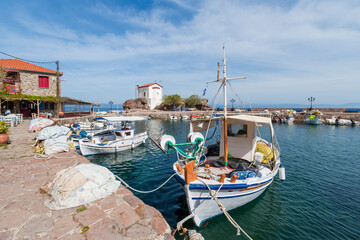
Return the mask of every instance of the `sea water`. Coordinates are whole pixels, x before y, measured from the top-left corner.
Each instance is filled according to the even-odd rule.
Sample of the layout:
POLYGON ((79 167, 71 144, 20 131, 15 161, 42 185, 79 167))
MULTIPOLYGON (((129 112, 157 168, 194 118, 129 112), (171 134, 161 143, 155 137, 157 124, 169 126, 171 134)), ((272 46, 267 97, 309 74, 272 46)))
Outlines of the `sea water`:
MULTIPOLYGON (((277 176, 265 192, 256 199, 244 206, 229 212, 239 225, 254 239, 360 239, 360 152, 360 127, 332 126, 319 126, 295 125, 274 125, 275 130, 281 150, 281 160, 286 169, 286 181, 280 181, 277 176)), ((89 160, 110 169, 114 174, 118 175, 134 188, 141 190, 150 190, 159 186, 172 175, 172 166, 177 157, 173 151, 168 157, 163 153, 148 139, 147 142, 136 148, 116 154, 89 156, 89 160)), ((175 179, 171 179, 164 187, 154 193, 144 194, 133 193, 147 204, 153 206, 161 212, 172 228, 176 227, 176 223, 188 215, 185 193, 175 179)), ((151 136, 157 139, 163 134, 173 135, 178 142, 185 142, 188 131, 188 122, 182 121, 158 120, 135 123, 136 132, 148 131, 151 136)), ((236 237, 236 230, 228 221, 225 216, 221 215, 213 219, 203 228, 197 229, 190 219, 184 226, 199 231, 207 240, 214 239, 247 239, 244 235, 236 237)), ((215 133, 209 142, 213 142, 218 135, 218 128, 215 133)), ((211 129, 208 137, 214 134, 211 129)))

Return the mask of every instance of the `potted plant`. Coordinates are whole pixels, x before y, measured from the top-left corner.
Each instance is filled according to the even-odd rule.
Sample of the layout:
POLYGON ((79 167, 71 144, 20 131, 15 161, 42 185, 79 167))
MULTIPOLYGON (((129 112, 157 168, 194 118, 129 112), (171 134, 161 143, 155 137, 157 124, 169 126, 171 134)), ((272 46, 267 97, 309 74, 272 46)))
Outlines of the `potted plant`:
POLYGON ((7 134, 9 130, 9 126, 7 125, 5 121, 0 121, 0 144, 7 144, 9 140, 9 136, 7 134))

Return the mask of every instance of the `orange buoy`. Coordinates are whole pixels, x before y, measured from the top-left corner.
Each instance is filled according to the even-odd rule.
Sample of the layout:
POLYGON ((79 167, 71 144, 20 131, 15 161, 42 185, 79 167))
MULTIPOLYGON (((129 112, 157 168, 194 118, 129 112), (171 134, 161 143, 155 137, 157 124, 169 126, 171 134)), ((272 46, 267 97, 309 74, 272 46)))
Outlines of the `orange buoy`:
POLYGON ((195 161, 191 161, 186 164, 184 170, 185 168, 185 185, 189 185, 189 184, 197 179, 197 175, 195 171, 194 173, 194 169, 195 161))
POLYGON ((183 173, 183 171, 182 167, 178 164, 176 164, 176 168, 178 172, 183 173))
POLYGON ((226 176, 223 172, 223 175, 222 173, 219 181, 220 183, 224 183, 224 181, 226 176))
POLYGON ((231 183, 235 183, 236 179, 237 181, 238 176, 235 174, 234 173, 230 181, 231 183))

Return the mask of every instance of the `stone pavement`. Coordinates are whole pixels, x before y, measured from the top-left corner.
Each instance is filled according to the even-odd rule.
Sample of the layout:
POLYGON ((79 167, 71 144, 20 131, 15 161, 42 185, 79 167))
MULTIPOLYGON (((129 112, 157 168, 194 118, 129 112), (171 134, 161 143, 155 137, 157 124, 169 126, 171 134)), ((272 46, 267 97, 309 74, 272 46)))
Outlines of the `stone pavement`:
POLYGON ((53 157, 47 158, 41 158, 34 154, 33 139, 37 134, 26 132, 29 121, 25 121, 17 127, 11 129, 10 137, 11 143, 7 149, 0 148, 0 239, 119 239, 173 239, 170 234, 171 229, 159 211, 152 207, 145 204, 124 187, 119 188, 116 192, 107 197, 82 206, 61 210, 51 210, 43 204, 48 195, 40 190, 41 185, 55 175, 57 171, 81 163, 90 163, 87 159, 73 151, 57 154, 53 157))

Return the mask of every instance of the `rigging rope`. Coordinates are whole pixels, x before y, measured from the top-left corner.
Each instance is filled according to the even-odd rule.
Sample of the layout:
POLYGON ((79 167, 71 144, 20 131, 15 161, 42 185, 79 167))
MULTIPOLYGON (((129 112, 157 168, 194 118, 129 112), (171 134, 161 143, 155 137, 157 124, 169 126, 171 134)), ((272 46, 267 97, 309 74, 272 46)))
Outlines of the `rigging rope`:
POLYGON ((244 107, 242 100, 240 98, 233 87, 232 86, 230 82, 230 80, 228 83, 231 88, 231 89, 239 100, 241 105, 244 107))
POLYGON ((119 176, 115 175, 114 176, 119 180, 128 188, 136 192, 145 194, 148 193, 154 192, 161 188, 162 187, 173 177, 178 173, 175 173, 169 177, 165 182, 158 187, 152 190, 146 191, 138 190, 134 188, 133 188, 129 185, 122 179, 119 176))
MULTIPOLYGON (((203 147, 205 147, 205 144, 207 139, 208 133, 211 123, 213 114, 215 110, 215 105, 212 109, 211 114, 209 115, 211 115, 208 126, 206 132, 204 140, 203 147)), ((214 97, 212 102, 211 105, 213 105, 218 96, 222 86, 224 85, 222 83, 218 90, 215 96, 214 97)))
POLYGON ((217 131, 218 124, 217 124, 213 133, 211 137, 206 139, 205 141, 207 141, 213 138, 213 137, 217 131))

